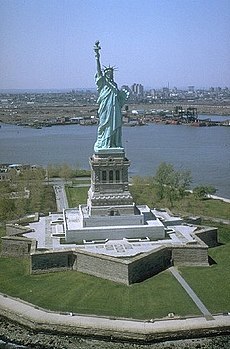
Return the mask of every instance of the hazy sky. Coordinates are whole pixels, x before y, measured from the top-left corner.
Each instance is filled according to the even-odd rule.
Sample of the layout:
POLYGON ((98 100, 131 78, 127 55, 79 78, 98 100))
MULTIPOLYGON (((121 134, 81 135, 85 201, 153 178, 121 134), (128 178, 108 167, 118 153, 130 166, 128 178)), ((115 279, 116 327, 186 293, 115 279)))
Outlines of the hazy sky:
POLYGON ((95 62, 93 47, 95 40, 100 40, 102 64, 106 65, 110 64, 119 67, 114 78, 119 86, 125 84, 142 83, 144 87, 153 88, 167 86, 187 87, 189 85, 195 85, 195 87, 226 86, 230 87, 230 0, 0 0, 0 89, 20 88, 24 89, 57 88, 89 88, 94 87, 95 62))

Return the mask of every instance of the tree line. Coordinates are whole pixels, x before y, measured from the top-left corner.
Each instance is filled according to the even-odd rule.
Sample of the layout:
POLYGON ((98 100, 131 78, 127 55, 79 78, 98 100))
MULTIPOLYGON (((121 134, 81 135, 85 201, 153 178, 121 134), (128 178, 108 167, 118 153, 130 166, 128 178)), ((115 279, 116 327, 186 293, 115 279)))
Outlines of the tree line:
POLYGON ((193 193, 193 197, 199 200, 203 200, 207 198, 209 194, 213 194, 217 191, 213 186, 205 185, 196 186, 192 191, 190 188, 192 181, 191 170, 176 170, 172 164, 168 163, 162 162, 157 169, 155 176, 143 178, 144 177, 134 177, 131 189, 133 195, 135 200, 140 203, 147 203, 151 207, 158 205, 169 207, 173 207, 187 197, 193 193))
MULTIPOLYGON (((0 222, 19 218, 26 214, 37 212, 41 212, 47 214, 51 211, 56 211, 56 204, 55 195, 52 186, 46 185, 47 180, 57 177, 63 178, 66 180, 81 176, 90 176, 90 171, 77 168, 73 168, 66 164, 58 166, 50 165, 45 169, 40 167, 36 168, 29 168, 24 170, 19 173, 12 170, 10 180, 6 181, 0 181, 0 222)), ((180 202, 185 205, 184 199, 189 195, 189 191, 192 181, 191 172, 188 170, 176 170, 172 164, 162 162, 157 169, 154 177, 134 177, 132 185, 130 188, 135 202, 141 204, 146 204, 150 207, 162 206, 172 208, 180 202)), ((211 186, 198 186, 192 190, 196 199, 202 200, 208 197, 208 194, 214 194, 217 190, 211 186)), ((187 201, 186 205, 190 205, 187 201)))

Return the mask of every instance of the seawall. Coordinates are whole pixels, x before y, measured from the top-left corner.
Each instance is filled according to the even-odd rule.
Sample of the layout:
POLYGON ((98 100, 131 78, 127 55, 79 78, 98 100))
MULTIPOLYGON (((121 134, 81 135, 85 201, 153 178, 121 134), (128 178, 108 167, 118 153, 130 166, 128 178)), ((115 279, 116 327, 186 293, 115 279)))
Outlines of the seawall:
POLYGON ((112 338, 119 341, 132 341, 146 343, 188 338, 193 338, 225 334, 230 334, 230 315, 219 315, 213 316, 214 320, 207 321, 204 317, 166 319, 143 321, 130 319, 110 318, 81 315, 69 313, 61 313, 51 312, 15 298, 0 294, 0 313, 3 317, 28 328, 40 334, 40 332, 72 336, 89 337, 108 340, 112 338))

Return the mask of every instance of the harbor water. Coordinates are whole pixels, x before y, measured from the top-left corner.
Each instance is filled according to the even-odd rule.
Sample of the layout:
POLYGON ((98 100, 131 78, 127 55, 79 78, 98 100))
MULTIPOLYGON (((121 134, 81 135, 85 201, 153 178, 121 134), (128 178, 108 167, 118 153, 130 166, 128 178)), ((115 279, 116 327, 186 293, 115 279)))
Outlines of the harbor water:
MULTIPOLYGON (((178 170, 190 170, 193 178, 192 188, 198 185, 213 185, 217 190, 217 195, 230 198, 230 127, 195 127, 184 125, 149 124, 149 126, 123 127, 123 144, 127 156, 131 163, 129 172, 130 176, 154 176, 156 170, 161 162, 171 163, 178 170)), ((83 126, 77 125, 55 126, 38 129, 6 124, 1 124, 0 133, 0 163, 12 163, 35 164, 46 166, 50 164, 68 164, 77 168, 89 169, 88 159, 92 154, 97 130, 97 126, 83 126)))

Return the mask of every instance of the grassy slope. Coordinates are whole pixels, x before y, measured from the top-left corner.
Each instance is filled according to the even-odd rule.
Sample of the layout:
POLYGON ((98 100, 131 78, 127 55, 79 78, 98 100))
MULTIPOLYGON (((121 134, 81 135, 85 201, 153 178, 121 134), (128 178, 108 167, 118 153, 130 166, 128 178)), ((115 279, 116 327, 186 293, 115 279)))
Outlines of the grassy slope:
POLYGON ((209 200, 199 200, 190 195, 182 200, 182 202, 176 203, 175 204, 175 209, 179 212, 183 214, 187 214, 189 213, 194 215, 225 219, 230 220, 230 204, 219 200, 207 199, 209 200))
POLYGON ((86 204, 87 200, 87 195, 89 188, 90 187, 72 187, 66 186, 65 189, 66 189, 66 193, 69 205, 69 207, 75 207, 79 205, 80 204, 86 204))
POLYGON ((168 199, 164 199, 160 200, 157 191, 157 186, 153 184, 151 178, 143 177, 134 177, 132 186, 130 186, 130 190, 133 196, 134 200, 137 204, 146 204, 150 207, 167 207, 176 214, 205 216, 216 218, 220 218, 230 220, 230 204, 219 200, 206 199, 204 200, 196 199, 194 195, 188 193, 185 197, 179 200, 174 200, 172 207, 168 199))
POLYGON ((194 290, 204 303, 210 311, 214 313, 230 311, 230 238, 230 226, 219 226, 219 236, 220 246, 210 249, 209 250, 209 254, 216 264, 213 264, 209 267, 201 267, 197 268, 181 267, 180 270, 183 276, 189 284, 194 290))
POLYGON ((170 311, 180 315, 199 314, 198 310, 184 291, 168 271, 162 273, 141 283, 130 286, 115 283, 77 272, 59 272, 50 274, 36 275, 29 275, 29 262, 27 259, 21 260, 14 258, 0 258, 0 292, 21 298, 40 306, 51 310, 64 311, 126 317, 144 319, 168 316, 167 315, 170 311))

